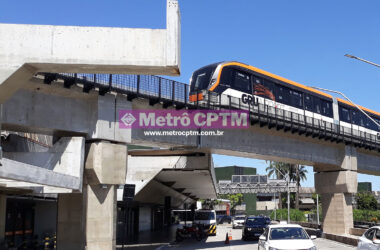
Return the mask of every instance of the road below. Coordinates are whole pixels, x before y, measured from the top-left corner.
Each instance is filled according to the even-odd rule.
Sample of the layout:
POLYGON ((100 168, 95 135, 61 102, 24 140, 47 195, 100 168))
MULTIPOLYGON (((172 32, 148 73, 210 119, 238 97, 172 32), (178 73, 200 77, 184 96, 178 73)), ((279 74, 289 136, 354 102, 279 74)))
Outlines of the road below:
MULTIPOLYGON (((242 229, 234 229, 229 225, 218 225, 217 230, 217 236, 211 236, 201 241, 196 241, 195 239, 191 239, 185 240, 181 243, 168 246, 163 246, 156 249, 159 250, 180 249, 183 250, 201 249, 220 250, 234 250, 253 249, 257 249, 258 246, 257 241, 244 241, 241 239, 242 233, 242 229), (225 244, 226 232, 230 232, 232 235, 232 239, 228 245, 225 244)), ((318 250, 335 250, 352 249, 356 249, 356 247, 320 238, 313 241, 316 246, 318 250)))

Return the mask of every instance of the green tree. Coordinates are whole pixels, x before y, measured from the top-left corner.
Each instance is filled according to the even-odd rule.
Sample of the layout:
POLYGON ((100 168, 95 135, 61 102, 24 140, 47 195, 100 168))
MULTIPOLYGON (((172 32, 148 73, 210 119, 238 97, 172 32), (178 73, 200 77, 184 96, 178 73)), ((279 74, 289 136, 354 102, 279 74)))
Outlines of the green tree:
POLYGON ((373 210, 371 211, 377 210, 377 201, 373 194, 370 192, 358 192, 355 197, 357 205, 357 208, 363 210, 373 210))
POLYGON ((235 213, 236 206, 241 205, 243 201, 243 195, 240 193, 236 194, 231 194, 219 195, 218 198, 223 199, 231 200, 230 201, 230 206, 231 204, 230 210, 232 215, 236 214, 235 213))
POLYGON ((241 205, 243 200, 243 195, 240 193, 236 194, 229 194, 227 199, 229 199, 231 203, 231 209, 230 207, 231 213, 233 216, 235 213, 236 206, 241 205))
MULTIPOLYGON (((270 161, 268 167, 266 167, 266 171, 269 177, 273 177, 277 179, 285 179, 284 173, 285 174, 289 172, 289 164, 284 163, 280 162, 276 162, 270 161)), ((282 195, 283 194, 279 193, 279 209, 282 209, 282 195)))
POLYGON ((294 164, 292 164, 291 166, 290 164, 289 170, 290 180, 296 182, 297 192, 296 191, 295 204, 295 209, 299 209, 299 190, 301 185, 300 183, 301 181, 305 181, 307 178, 306 174, 308 173, 308 172, 305 166, 298 165, 294 164))

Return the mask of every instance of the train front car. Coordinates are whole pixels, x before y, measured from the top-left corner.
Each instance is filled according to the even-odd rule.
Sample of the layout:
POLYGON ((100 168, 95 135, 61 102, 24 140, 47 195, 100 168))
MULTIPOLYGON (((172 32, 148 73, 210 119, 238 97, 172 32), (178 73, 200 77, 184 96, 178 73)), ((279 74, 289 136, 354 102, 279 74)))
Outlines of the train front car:
POLYGON ((220 62, 222 63, 217 63, 206 66, 199 69, 194 72, 190 81, 190 89, 189 102, 199 105, 218 105, 222 107, 227 107, 236 106, 240 108, 243 103, 240 103, 241 97, 248 107, 254 101, 251 78, 249 71, 243 66, 249 66, 236 62, 220 62), (245 102, 248 98, 251 103, 245 102))
POLYGON ((208 65, 197 70, 193 74, 190 80, 190 86, 189 101, 192 103, 203 104, 211 99, 208 97, 215 96, 216 92, 209 91, 210 87, 216 82, 221 68, 221 63, 216 63, 214 64, 208 65))

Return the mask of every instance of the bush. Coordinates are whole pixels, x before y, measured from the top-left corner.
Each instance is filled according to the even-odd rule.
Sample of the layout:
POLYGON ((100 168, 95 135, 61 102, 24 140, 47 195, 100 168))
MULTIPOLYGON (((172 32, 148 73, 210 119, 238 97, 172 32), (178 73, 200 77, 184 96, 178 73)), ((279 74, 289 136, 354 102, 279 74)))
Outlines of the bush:
POLYGON ((377 201, 373 194, 369 192, 358 192, 355 197, 357 204, 358 209, 365 210, 373 210, 373 211, 377 210, 377 201))
POLYGON ((365 222, 376 222, 380 221, 380 212, 378 209, 377 211, 367 210, 354 209, 353 212, 353 217, 354 221, 365 222))
MULTIPOLYGON (((297 221, 302 222, 306 221, 306 218, 304 212, 299 210, 294 209, 290 209, 290 220, 293 221, 297 221)), ((287 209, 280 209, 276 210, 276 216, 277 220, 287 220, 287 209)), ((270 217, 273 221, 274 217, 274 211, 272 211, 270 217)))

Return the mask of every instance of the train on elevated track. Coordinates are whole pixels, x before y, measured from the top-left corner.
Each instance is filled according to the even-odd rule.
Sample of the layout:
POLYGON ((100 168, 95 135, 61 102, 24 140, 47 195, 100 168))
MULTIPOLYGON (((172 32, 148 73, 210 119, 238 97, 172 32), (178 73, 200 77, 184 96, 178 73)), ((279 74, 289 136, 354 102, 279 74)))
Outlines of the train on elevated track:
POLYGON ((297 113, 306 117, 311 117, 319 121, 328 123, 338 125, 345 131, 350 132, 355 131, 369 135, 375 138, 377 142, 380 142, 380 128, 368 116, 380 124, 380 113, 374 111, 360 106, 360 110, 348 101, 333 96, 313 88, 287 79, 257 68, 252 66, 237 62, 220 62, 203 67, 195 71, 190 80, 190 84, 189 101, 193 103, 197 102, 219 102, 220 105, 231 105, 231 97, 240 99, 238 104, 244 107, 258 105, 263 105, 297 113))

